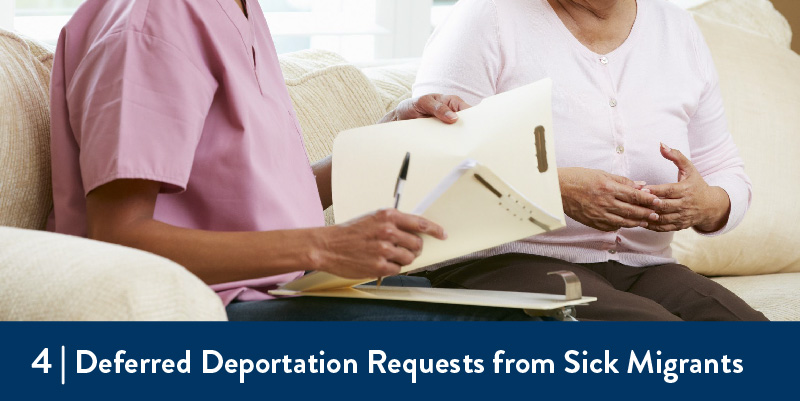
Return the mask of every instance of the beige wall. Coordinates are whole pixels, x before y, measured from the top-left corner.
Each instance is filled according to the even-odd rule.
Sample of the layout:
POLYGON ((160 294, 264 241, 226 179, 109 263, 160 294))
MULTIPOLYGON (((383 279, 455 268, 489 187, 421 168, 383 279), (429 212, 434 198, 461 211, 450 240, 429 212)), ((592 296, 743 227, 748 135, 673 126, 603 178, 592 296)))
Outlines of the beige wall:
POLYGON ((800 53, 800 0, 772 0, 772 2, 777 9, 787 18, 792 27, 793 33, 793 38, 792 47, 796 52, 800 53))

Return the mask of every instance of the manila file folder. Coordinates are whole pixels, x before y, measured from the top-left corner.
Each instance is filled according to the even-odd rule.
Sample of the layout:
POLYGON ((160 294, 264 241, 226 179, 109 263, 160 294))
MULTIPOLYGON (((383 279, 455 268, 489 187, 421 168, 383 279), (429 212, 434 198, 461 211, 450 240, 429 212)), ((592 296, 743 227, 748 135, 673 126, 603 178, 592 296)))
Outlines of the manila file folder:
MULTIPOLYGON (((481 104, 459 113, 458 123, 448 125, 433 119, 410 120, 343 131, 334 142, 333 196, 336 221, 342 222, 392 205, 398 170, 407 152, 411 153, 411 162, 399 210, 420 215, 443 226, 450 237, 444 242, 423 235, 423 252, 412 264, 402 268, 403 273, 413 272, 455 258, 561 228, 565 226, 556 165, 551 109, 551 81, 543 80, 484 100, 481 104)), ((276 295, 299 295, 383 299, 505 307, 539 310, 553 309, 590 302, 593 298, 584 297, 568 300, 562 295, 440 289, 358 286, 372 280, 345 279, 325 272, 314 272, 270 292, 276 295)))

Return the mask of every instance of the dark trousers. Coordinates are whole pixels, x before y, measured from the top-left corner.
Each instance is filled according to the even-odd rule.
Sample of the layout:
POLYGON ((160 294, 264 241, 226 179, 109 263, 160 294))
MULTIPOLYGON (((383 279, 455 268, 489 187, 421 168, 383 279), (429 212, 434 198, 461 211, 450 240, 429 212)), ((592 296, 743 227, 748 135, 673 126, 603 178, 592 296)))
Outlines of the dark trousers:
POLYGON ((559 277, 546 275, 549 271, 570 270, 580 278, 584 295, 599 298, 595 303, 577 307, 578 320, 665 321, 764 321, 768 320, 763 314, 753 309, 737 296, 722 286, 682 265, 671 264, 640 268, 627 266, 614 261, 592 264, 574 264, 558 259, 526 254, 506 254, 475 261, 461 263, 423 274, 432 282, 434 287, 545 293, 564 293, 564 283, 559 277))

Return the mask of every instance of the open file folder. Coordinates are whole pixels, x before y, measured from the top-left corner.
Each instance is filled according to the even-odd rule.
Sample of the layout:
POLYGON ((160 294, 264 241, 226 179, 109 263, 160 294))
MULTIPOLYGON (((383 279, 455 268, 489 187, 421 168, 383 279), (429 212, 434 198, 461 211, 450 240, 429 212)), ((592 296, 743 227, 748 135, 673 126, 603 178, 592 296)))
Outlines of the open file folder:
MULTIPOLYGON (((399 210, 419 214, 443 226, 449 235, 448 241, 439 241, 425 235, 423 252, 414 263, 403 268, 403 273, 414 271, 461 256, 557 229, 565 226, 556 165, 551 110, 551 81, 544 80, 484 100, 479 106, 460 112, 458 123, 447 125, 433 119, 411 120, 360 128, 341 133, 334 143, 333 196, 336 221, 342 222, 392 205, 397 172, 407 151, 413 155, 399 210)), ((277 295, 302 295, 392 299, 429 302, 462 303, 502 307, 518 307, 521 300, 526 298, 530 309, 554 309, 595 300, 587 297, 569 300, 561 295, 557 303, 535 303, 530 296, 543 300, 553 295, 482 291, 482 298, 468 290, 365 288, 350 288, 371 281, 344 279, 325 272, 313 272, 272 292, 277 295)))

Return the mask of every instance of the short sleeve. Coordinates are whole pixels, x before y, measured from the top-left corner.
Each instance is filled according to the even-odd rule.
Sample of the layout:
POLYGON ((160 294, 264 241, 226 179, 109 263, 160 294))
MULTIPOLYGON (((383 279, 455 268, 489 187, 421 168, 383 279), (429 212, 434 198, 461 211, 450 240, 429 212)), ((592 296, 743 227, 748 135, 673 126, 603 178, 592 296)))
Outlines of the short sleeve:
POLYGON ((699 233, 708 236, 721 235, 737 227, 744 218, 752 199, 752 184, 744 169, 744 163, 730 133, 725 113, 718 74, 713 61, 711 53, 696 23, 691 19, 689 23, 693 34, 699 69, 705 83, 696 111, 691 117, 688 129, 689 140, 692 162, 708 184, 722 188, 729 196, 731 207, 728 222, 721 230, 713 233, 699 233))
POLYGON ((426 47, 413 89, 414 97, 434 93, 459 96, 470 105, 478 105, 484 98, 497 94, 497 82, 501 68, 501 54, 499 40, 498 12, 494 0, 461 0, 454 7, 447 19, 435 30, 426 47))
POLYGON ((209 69, 194 62, 181 52, 179 48, 158 38, 134 31, 127 30, 112 34, 96 44, 82 61, 68 84, 67 95, 70 123, 80 150, 80 168, 85 194, 104 184, 119 179, 142 179, 162 182, 162 192, 179 192, 186 189, 196 150, 217 85, 209 69))

